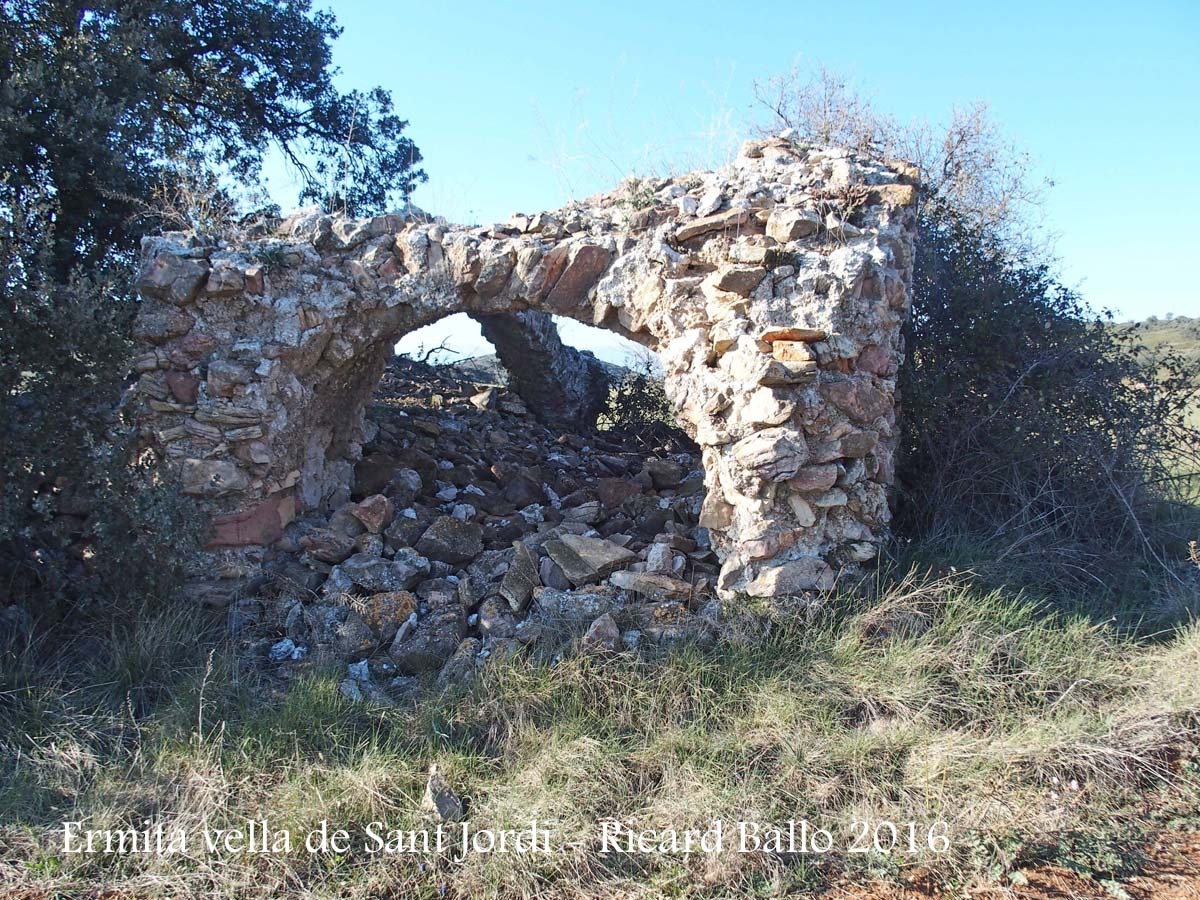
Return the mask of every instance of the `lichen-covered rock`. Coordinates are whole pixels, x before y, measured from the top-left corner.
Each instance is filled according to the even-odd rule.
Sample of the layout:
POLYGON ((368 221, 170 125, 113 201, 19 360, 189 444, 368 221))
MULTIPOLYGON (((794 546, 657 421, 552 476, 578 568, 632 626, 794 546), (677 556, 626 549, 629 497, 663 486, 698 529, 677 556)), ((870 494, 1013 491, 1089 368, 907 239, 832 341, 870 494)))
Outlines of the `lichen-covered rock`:
POLYGON ((299 543, 313 558, 326 563, 335 564, 343 562, 354 552, 356 539, 329 528, 314 528, 300 538, 299 543))
POLYGON ((479 525, 449 516, 443 516, 436 519, 426 530, 416 544, 417 551, 432 559, 449 563, 460 564, 469 562, 483 551, 482 532, 479 525))
POLYGON ((813 557, 807 557, 761 568, 757 577, 747 587, 747 593, 758 596, 772 596, 797 593, 810 590, 830 590, 834 583, 834 573, 830 566, 821 559, 813 557))
POLYGON ((545 547, 550 556, 562 569, 568 580, 575 586, 595 583, 623 566, 637 560, 636 554, 608 540, 563 533, 558 540, 547 541, 545 547))
POLYGON ((355 585, 369 592, 377 593, 403 591, 412 588, 429 570, 429 561, 409 547, 397 552, 392 560, 363 553, 355 554, 340 564, 340 570, 355 585))
POLYGON ((415 630, 408 632, 401 629, 388 652, 401 672, 409 674, 418 674, 440 668, 447 659, 454 653, 465 634, 466 627, 465 616, 461 605, 451 604, 431 611, 419 621, 415 630))
POLYGON ((181 491, 186 494, 215 497, 239 493, 247 489, 250 483, 250 478, 247 472, 231 460, 217 460, 187 459, 183 461, 181 479, 181 491))
POLYGON ((536 589, 543 586, 539 576, 537 559, 525 544, 518 542, 515 546, 515 555, 500 585, 500 593, 509 603, 514 611, 519 613, 524 611, 536 589))
POLYGON ((413 594, 407 591, 395 591, 374 594, 362 601, 361 619, 375 632, 380 645, 390 644, 394 639, 401 625, 416 612, 417 602, 413 594))
POLYGON ((443 665, 437 677, 436 682, 439 687, 445 688, 462 685, 470 681, 474 677, 478 654, 481 649, 481 641, 477 638, 470 637, 461 641, 459 645, 443 665))
POLYGON ((690 583, 666 574, 647 572, 617 571, 610 576, 610 582, 617 587, 655 600, 686 599, 694 592, 690 583))
MULTIPOLYGON (((155 255, 149 264, 143 267, 136 285, 139 291, 145 296, 163 300, 181 307, 195 298, 208 275, 209 267, 207 261, 199 261, 182 254, 172 254, 155 255)), ((146 244, 154 246, 154 239, 150 239, 146 244)))

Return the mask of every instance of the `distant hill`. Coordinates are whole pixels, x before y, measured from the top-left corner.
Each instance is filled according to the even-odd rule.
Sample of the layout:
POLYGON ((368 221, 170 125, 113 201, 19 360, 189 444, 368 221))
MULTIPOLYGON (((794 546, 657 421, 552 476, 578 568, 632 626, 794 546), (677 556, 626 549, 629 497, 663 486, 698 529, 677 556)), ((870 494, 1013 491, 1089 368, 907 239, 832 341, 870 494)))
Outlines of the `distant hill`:
POLYGON ((1175 317, 1171 319, 1153 318, 1135 323, 1120 323, 1115 327, 1127 331, 1136 328, 1136 338, 1139 343, 1145 346, 1147 355, 1159 356, 1169 352, 1177 353, 1200 371, 1200 318, 1192 317, 1175 317))

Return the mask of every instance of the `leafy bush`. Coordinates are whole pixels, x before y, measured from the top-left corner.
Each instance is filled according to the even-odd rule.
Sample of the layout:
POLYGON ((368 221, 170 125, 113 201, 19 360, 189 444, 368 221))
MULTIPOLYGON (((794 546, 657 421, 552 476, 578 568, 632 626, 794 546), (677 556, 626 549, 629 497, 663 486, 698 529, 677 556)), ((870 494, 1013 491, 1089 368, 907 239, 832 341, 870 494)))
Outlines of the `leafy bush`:
POLYGON ((334 85, 330 43, 341 33, 333 16, 306 1, 279 4, 264 0, 72 4, 56 0, 10 0, 0 16, 0 196, 0 539, 0 606, 21 599, 42 610, 99 598, 109 604, 162 595, 175 579, 194 531, 188 509, 159 481, 156 460, 130 457, 131 435, 114 413, 130 360, 129 326, 137 304, 128 277, 140 234, 159 225, 219 232, 237 223, 239 191, 223 179, 253 184, 270 149, 282 152, 301 173, 302 196, 359 214, 384 209, 425 180, 420 155, 385 90, 340 92, 334 85))
POLYGON ((604 410, 597 419, 597 428, 606 431, 616 431, 644 444, 668 442, 685 443, 691 442, 677 423, 672 405, 665 393, 663 378, 656 359, 650 352, 637 355, 631 354, 624 369, 609 378, 609 391, 604 410))
POLYGON ((1116 326, 1117 330, 1127 333, 1144 347, 1140 357, 1147 364, 1154 362, 1158 356, 1167 353, 1176 353, 1191 365, 1196 377, 1200 382, 1200 318, 1178 317, 1169 315, 1163 320, 1153 316, 1141 323, 1123 323, 1116 326))
POLYGON ((901 374, 902 416, 898 525, 909 536, 984 551, 981 561, 1012 581, 1027 577, 1040 587, 1069 586, 1110 591, 1146 571, 1179 587, 1187 538, 1200 531, 1195 504, 1200 458, 1195 375, 1180 356, 1146 353, 1130 331, 1089 310, 1080 296, 1056 279, 1037 214, 1049 182, 1034 178, 1029 155, 1003 137, 981 102, 952 112, 943 124, 903 123, 879 113, 845 81, 823 68, 810 73, 794 70, 757 86, 757 98, 774 122, 802 140, 842 145, 881 157, 911 161, 920 169, 919 225, 907 362, 901 374))
POLYGON ((129 325, 135 302, 126 271, 118 264, 99 266, 62 282, 53 277, 53 208, 44 202, 9 202, 0 209, 0 471, 0 533, 1 603, 20 601, 39 613, 63 608, 60 601, 129 600, 131 594, 158 594, 170 586, 194 533, 187 507, 159 482, 155 460, 130 457, 131 433, 114 412, 130 362, 129 325))
POLYGON ((308 0, 280 3, 269 0, 224 0, 70 3, 63 0, 5 0, 0 21, 0 171, 10 174, 12 189, 32 187, 54 196, 58 205, 55 254, 60 277, 80 262, 101 262, 116 252, 132 253, 147 225, 142 206, 163 180, 172 181, 173 158, 192 156, 243 185, 258 182, 267 152, 280 151, 301 177, 301 198, 324 203, 328 209, 363 214, 385 210, 425 180, 419 149, 406 134, 407 122, 394 112, 391 95, 382 89, 340 91, 333 82, 332 43, 341 32, 332 13, 314 9, 308 0))

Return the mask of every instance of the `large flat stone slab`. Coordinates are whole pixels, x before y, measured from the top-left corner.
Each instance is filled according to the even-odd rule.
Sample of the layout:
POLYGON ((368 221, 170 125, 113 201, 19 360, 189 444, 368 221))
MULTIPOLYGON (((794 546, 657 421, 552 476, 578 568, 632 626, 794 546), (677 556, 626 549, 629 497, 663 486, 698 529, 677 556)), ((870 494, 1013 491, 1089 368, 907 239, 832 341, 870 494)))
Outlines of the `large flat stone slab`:
POLYGON ((546 542, 545 549, 550 556, 561 568, 569 581, 576 586, 596 583, 617 570, 637 561, 637 554, 607 540, 563 533, 558 539, 546 542))

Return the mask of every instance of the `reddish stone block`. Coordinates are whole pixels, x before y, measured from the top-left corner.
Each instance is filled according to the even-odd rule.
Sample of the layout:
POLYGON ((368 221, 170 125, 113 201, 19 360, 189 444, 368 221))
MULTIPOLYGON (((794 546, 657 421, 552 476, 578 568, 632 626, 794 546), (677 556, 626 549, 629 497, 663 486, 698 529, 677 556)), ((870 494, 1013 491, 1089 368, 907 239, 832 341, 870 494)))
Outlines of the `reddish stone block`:
POLYGON ((894 355, 882 346, 873 344, 865 348, 858 356, 856 365, 858 370, 881 376, 889 376, 896 373, 896 364, 894 355))
POLYGON ((290 490, 276 493, 255 505, 238 512, 217 516, 212 520, 213 532, 207 544, 207 548, 259 545, 267 546, 280 539, 286 526, 296 515, 296 506, 294 494, 290 490))
POLYGON ((602 478, 597 481, 596 492, 598 497, 606 508, 613 509, 619 506, 628 498, 642 493, 642 486, 635 482, 621 478, 602 478))
POLYGON ((577 307, 585 301, 589 291, 607 267, 611 258, 608 250, 597 245, 584 244, 578 248, 569 264, 547 294, 546 301, 552 310, 566 311, 577 307))
POLYGON ((166 382, 174 398, 181 404, 193 405, 197 402, 200 382, 198 376, 189 372, 183 372, 173 371, 166 374, 166 382))
POLYGON ((263 267, 259 266, 255 266, 246 270, 245 275, 245 284, 244 289, 247 294, 262 295, 265 290, 265 273, 263 267))

